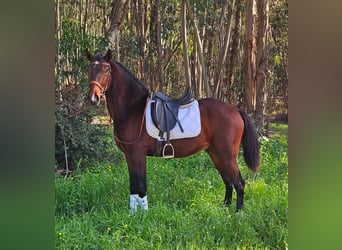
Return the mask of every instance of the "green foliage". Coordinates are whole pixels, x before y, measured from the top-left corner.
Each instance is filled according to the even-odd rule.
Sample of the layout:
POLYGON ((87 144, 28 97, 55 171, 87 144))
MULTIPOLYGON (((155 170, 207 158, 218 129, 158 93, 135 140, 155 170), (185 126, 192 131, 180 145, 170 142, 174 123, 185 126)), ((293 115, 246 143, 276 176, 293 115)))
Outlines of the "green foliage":
POLYGON ((287 74, 288 56, 288 0, 278 0, 276 1, 271 1, 270 6, 270 24, 272 31, 269 43, 269 67, 270 71, 269 76, 269 96, 287 96, 287 84, 288 78, 287 74))
MULTIPOLYGON (((111 143, 100 137, 106 132, 101 126, 89 125, 96 113, 91 110, 84 111, 87 85, 87 69, 88 63, 83 54, 84 49, 88 48, 93 52, 104 52, 108 44, 105 33, 109 27, 113 1, 103 0, 99 1, 57 1, 59 5, 59 21, 56 25, 56 68, 55 72, 56 108, 56 162, 59 167, 64 167, 66 149, 70 166, 81 165, 89 165, 88 161, 92 156, 95 161, 104 158, 112 147, 111 143)), ((160 15, 162 43, 162 63, 158 60, 156 36, 156 22, 153 1, 146 6, 146 1, 133 1, 126 4, 125 16, 120 24, 120 41, 112 49, 117 50, 121 61, 139 78, 143 79, 146 86, 154 90, 160 82, 157 78, 157 65, 161 63, 163 69, 163 77, 164 91, 171 96, 180 96, 185 87, 185 74, 183 62, 182 46, 180 37, 181 21, 180 17, 181 1, 160 1, 160 15), (142 25, 139 18, 139 5, 144 6, 140 11, 145 11, 142 25)), ((270 23, 272 34, 269 40, 269 64, 267 93, 270 97, 267 106, 267 113, 287 112, 287 60, 288 38, 288 7, 287 0, 270 1, 270 23), (276 106, 273 97, 278 97, 276 106)), ((229 16, 234 10, 231 2, 221 17, 224 1, 216 1, 212 2, 206 1, 190 1, 203 44, 209 83, 213 86, 221 49, 220 38, 225 32, 219 24, 229 22, 229 16)), ((244 28, 245 12, 245 3, 241 3, 241 25, 238 29, 238 55, 233 65, 227 65, 222 75, 223 80, 220 98, 236 106, 243 108, 245 91, 244 66, 245 32, 244 28), (232 67, 234 81, 228 87, 225 70, 232 67)), ((194 38, 194 24, 187 16, 187 26, 188 52, 191 70, 193 91, 198 94, 204 90, 198 78, 196 46, 194 38)), ((228 56, 233 52, 229 49, 228 56)))
MULTIPOLYGON (((112 156, 114 143, 111 137, 103 135, 110 135, 111 133, 107 126, 92 124, 92 120, 99 110, 94 109, 87 104, 86 99, 87 93, 84 85, 73 86, 65 87, 61 93, 62 100, 56 100, 55 121, 55 157, 57 168, 66 168, 66 159, 70 169, 75 168, 77 164, 81 166, 86 166, 90 164, 90 160, 96 161, 101 159, 105 160, 112 156)), ((102 105, 102 111, 104 108, 102 105)))
POLYGON ((106 160, 113 156, 113 141, 109 136, 102 136, 109 133, 108 127, 91 124, 94 117, 99 112, 87 106, 87 97, 88 79, 87 72, 88 62, 84 54, 84 49, 89 48, 93 48, 95 43, 100 50, 105 48, 106 42, 104 38, 87 33, 84 26, 77 17, 72 8, 66 7, 71 3, 66 3, 60 29, 60 36, 57 44, 55 90, 56 88, 55 133, 55 160, 57 168, 66 168, 66 162, 71 170, 78 166, 86 166, 91 165, 91 161, 95 161, 101 159, 106 160))
POLYGON ((112 160, 118 157, 115 153, 114 147, 114 143, 111 137, 112 132, 108 130, 108 126, 91 124, 92 115, 86 112, 75 117, 69 118, 65 118, 63 114, 63 109, 58 109, 56 113, 55 140, 55 157, 57 168, 66 168, 66 159, 65 154, 67 154, 68 163, 69 169, 74 169, 77 167, 83 167, 91 165, 94 162, 99 160, 108 161, 112 160))
POLYGON ((167 160, 149 157, 147 161, 148 167, 148 191, 149 209, 147 213, 139 212, 133 216, 129 216, 128 208, 129 196, 129 181, 126 163, 122 160, 114 164, 102 163, 93 168, 87 168, 64 179, 59 176, 55 177, 56 223, 56 249, 63 249, 249 249, 288 249, 288 228, 287 224, 288 194, 287 135, 287 126, 281 125, 271 126, 278 131, 269 138, 261 138, 262 162, 259 172, 254 175, 248 171, 240 155, 238 160, 242 174, 246 180, 245 199, 245 206, 241 212, 235 213, 235 192, 233 196, 233 204, 228 208, 223 207, 224 185, 218 173, 206 153, 202 152, 187 158, 167 160))

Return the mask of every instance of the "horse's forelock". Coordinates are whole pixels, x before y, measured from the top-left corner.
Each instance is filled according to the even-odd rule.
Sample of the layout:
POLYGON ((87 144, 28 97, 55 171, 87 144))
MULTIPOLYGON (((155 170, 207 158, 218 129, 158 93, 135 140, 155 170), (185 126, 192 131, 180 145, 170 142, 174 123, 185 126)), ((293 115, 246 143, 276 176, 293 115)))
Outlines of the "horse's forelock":
POLYGON ((100 53, 96 53, 98 54, 95 54, 93 58, 94 58, 94 61, 103 61, 104 60, 104 56, 100 53))

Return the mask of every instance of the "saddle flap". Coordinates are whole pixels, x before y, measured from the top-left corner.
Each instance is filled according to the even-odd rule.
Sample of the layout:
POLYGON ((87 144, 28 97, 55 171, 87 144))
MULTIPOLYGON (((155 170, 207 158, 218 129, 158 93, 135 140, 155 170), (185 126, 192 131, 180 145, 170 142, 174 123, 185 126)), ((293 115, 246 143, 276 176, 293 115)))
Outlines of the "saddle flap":
POLYGON ((178 119, 178 112, 180 107, 188 104, 194 101, 191 93, 191 89, 188 87, 186 91, 182 97, 174 99, 166 96, 160 92, 153 93, 152 98, 153 102, 151 105, 151 112, 152 120, 157 128, 162 132, 168 132, 174 128, 178 122, 181 130, 183 133, 183 129, 178 119))
MULTIPOLYGON (((170 132, 170 139, 172 140, 176 139, 191 138, 196 136, 200 133, 201 129, 201 122, 199 108, 199 104, 197 100, 194 100, 191 104, 180 107, 178 111, 178 119, 184 129, 183 132, 177 124, 170 132)), ((155 123, 152 119, 152 112, 151 108, 153 101, 150 97, 146 112, 146 130, 149 135, 153 138, 159 140, 162 135, 165 141, 167 132, 162 133, 159 129, 155 124, 155 123)))
POLYGON ((174 128, 177 122, 177 114, 178 116, 179 105, 175 105, 171 103, 164 102, 160 99, 156 99, 152 104, 151 102, 151 113, 152 119, 155 125, 161 132, 165 132, 169 131, 174 128))

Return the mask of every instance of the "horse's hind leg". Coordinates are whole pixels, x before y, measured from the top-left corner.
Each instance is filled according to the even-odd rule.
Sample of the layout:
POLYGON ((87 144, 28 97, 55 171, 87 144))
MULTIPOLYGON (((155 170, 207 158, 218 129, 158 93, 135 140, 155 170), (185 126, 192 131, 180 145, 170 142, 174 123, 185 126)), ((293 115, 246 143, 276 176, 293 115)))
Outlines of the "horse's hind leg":
POLYGON ((236 207, 237 211, 241 209, 243 205, 245 180, 242 177, 238 167, 235 154, 227 154, 229 155, 218 154, 212 149, 208 149, 208 153, 213 161, 223 180, 225 184, 226 188, 226 192, 224 201, 225 205, 229 206, 232 201, 232 194, 233 186, 237 194, 236 207))
POLYGON ((244 193, 245 181, 242 177, 240 172, 239 170, 239 176, 238 181, 237 181, 234 183, 234 187, 236 191, 237 195, 236 207, 236 211, 238 211, 242 208, 244 199, 244 193))
POLYGON ((227 182, 224 181, 226 186, 226 192, 225 196, 224 203, 226 206, 230 206, 230 205, 232 201, 232 196, 233 186, 229 181, 227 182))

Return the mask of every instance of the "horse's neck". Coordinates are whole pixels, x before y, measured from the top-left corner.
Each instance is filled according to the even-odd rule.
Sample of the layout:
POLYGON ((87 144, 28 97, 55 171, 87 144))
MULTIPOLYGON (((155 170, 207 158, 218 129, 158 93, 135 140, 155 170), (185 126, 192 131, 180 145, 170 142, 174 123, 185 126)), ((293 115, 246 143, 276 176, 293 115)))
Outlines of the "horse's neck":
MULTIPOLYGON (((114 122, 119 122, 126 117, 130 110, 140 108, 147 99, 148 93, 142 90, 140 86, 136 85, 132 83, 127 82, 132 80, 130 79, 125 79, 125 81, 112 82, 112 86, 109 91, 111 92, 107 95, 107 107, 114 122)), ((120 70, 115 63, 116 70, 120 70)), ((112 79, 116 79, 113 76, 112 79)))

